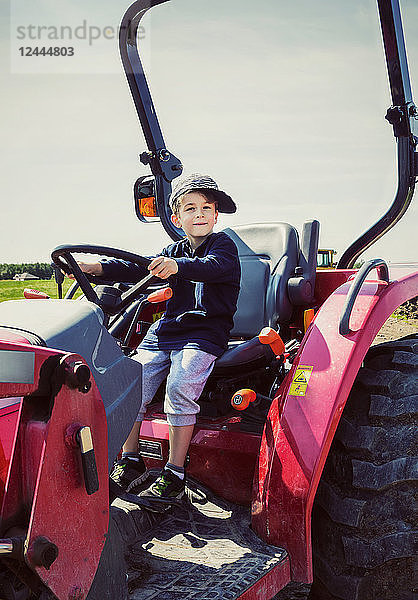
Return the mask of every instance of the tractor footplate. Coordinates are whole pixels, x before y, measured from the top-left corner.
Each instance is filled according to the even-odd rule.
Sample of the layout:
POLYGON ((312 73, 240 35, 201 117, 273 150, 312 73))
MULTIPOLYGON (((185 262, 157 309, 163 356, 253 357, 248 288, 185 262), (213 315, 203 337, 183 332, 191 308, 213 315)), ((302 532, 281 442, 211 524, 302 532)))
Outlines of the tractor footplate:
POLYGON ((188 480, 186 487, 186 495, 183 501, 164 514, 151 513, 132 504, 128 505, 118 498, 113 505, 121 511, 118 521, 123 513, 130 524, 125 530, 131 529, 132 535, 142 527, 143 535, 132 540, 133 544, 127 557, 130 600, 153 600, 159 598, 170 600, 236 600, 246 591, 277 567, 289 565, 286 550, 263 543, 250 529, 250 512, 248 507, 238 506, 216 497, 209 491, 196 482, 188 480))

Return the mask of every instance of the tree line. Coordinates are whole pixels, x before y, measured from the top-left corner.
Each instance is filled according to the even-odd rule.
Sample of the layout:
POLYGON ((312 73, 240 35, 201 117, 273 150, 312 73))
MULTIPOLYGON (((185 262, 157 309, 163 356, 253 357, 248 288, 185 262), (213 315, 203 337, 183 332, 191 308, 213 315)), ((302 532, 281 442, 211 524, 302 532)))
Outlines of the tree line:
POLYGON ((50 279, 53 273, 53 269, 49 263, 38 263, 26 263, 14 264, 0 263, 0 280, 13 279, 15 275, 23 273, 29 273, 41 279, 50 279))

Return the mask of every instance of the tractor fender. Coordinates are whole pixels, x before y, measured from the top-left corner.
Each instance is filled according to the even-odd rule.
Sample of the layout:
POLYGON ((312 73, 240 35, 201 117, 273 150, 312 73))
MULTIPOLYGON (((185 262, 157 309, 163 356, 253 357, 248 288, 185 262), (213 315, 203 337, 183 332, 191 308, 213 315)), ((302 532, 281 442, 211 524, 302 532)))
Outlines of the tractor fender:
POLYGON ((337 288, 323 304, 309 327, 290 371, 280 387, 269 412, 263 433, 258 462, 255 472, 252 509, 252 525, 256 533, 271 544, 286 547, 291 559, 292 580, 312 582, 311 514, 315 495, 335 432, 350 391, 363 360, 376 335, 386 320, 401 304, 418 294, 418 271, 412 274, 401 272, 397 278, 387 281, 367 279, 360 288, 351 313, 349 332, 345 336, 339 332, 341 317, 346 299, 353 282, 348 281, 337 288))

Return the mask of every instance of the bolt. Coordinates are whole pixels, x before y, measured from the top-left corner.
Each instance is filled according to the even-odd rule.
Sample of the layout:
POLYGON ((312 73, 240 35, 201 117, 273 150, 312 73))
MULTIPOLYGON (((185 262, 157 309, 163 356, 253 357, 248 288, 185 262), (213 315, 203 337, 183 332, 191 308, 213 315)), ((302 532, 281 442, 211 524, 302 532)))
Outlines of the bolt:
POLYGON ((161 149, 159 152, 159 158, 162 162, 166 162, 169 161, 170 157, 170 153, 165 149, 161 149))
POLYGON ((77 381, 80 385, 88 383, 91 375, 89 367, 87 365, 80 362, 76 362, 73 369, 74 375, 77 381))
POLYGON ((151 152, 142 152, 139 157, 141 163, 146 165, 149 164, 154 157, 153 153, 151 152))
POLYGON ((47 538, 43 536, 39 536, 34 540, 33 540, 28 550, 28 556, 29 560, 33 565, 43 567, 48 570, 49 570, 51 566, 58 556, 58 547, 47 538))
POLYGON ((70 591, 68 596, 68 600, 82 600, 86 597, 81 587, 76 585, 70 591))
POLYGON ((78 388, 80 392, 84 394, 88 393, 91 388, 91 383, 90 381, 86 383, 78 388))
POLYGON ((78 389, 81 393, 86 393, 90 390, 91 384, 90 379, 91 373, 89 367, 83 363, 79 361, 68 365, 66 371, 66 384, 72 389, 78 389))

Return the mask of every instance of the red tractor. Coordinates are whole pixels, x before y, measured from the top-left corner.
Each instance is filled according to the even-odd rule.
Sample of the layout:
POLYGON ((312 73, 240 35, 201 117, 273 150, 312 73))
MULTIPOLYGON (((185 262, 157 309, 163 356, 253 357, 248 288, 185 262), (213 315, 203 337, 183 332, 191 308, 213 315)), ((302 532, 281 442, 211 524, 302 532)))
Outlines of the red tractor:
MULTIPOLYGON (((162 504, 157 510, 132 491, 117 497, 107 474, 136 417, 142 366, 130 358, 148 327, 164 309, 169 292, 149 276, 133 285, 87 279, 73 257, 76 252, 102 254, 146 265, 148 259, 130 252, 95 246, 60 246, 51 255, 58 268, 75 273, 76 283, 64 299, 33 298, 0 303, 0 387, 1 599, 120 600, 128 598, 127 567, 135 583, 134 599, 165 598, 268 600, 291 581, 311 583, 311 599, 374 600, 413 600, 414 494, 416 483, 413 424, 417 411, 417 335, 372 347, 373 340, 391 313, 418 294, 418 272, 390 269, 382 259, 369 260, 358 271, 352 267, 358 256, 402 217, 411 201, 418 172, 417 111, 412 99, 398 0, 378 0, 393 105, 386 113, 397 141, 399 186, 393 204, 381 220, 343 252, 336 270, 316 271, 319 222, 306 222, 300 238, 293 226, 279 222, 240 226, 226 230, 238 247, 242 269, 241 290, 229 348, 217 362, 200 400, 201 410, 189 452, 187 498, 170 509, 162 504), (77 285, 83 292, 81 299, 72 299, 77 285)), ((171 238, 179 239, 169 217, 168 199, 172 180, 183 171, 179 160, 166 149, 139 57, 136 32, 144 12, 166 0, 138 0, 126 11, 120 30, 121 57, 149 150, 140 156, 153 174, 139 179, 133 187, 138 218, 158 217, 171 238)), ((141 430, 140 449, 152 473, 166 462, 168 446, 168 429, 158 392, 141 430)))

